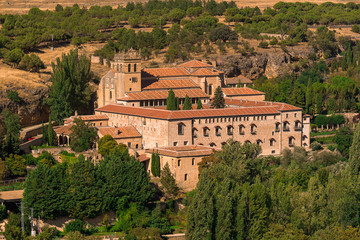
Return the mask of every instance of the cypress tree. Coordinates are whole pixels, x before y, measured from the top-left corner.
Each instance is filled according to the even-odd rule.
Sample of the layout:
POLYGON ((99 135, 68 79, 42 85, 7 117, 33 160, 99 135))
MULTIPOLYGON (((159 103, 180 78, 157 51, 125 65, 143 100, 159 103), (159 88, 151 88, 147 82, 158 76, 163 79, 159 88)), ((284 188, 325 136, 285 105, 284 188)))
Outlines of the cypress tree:
POLYGON ((357 126, 355 130, 352 144, 350 148, 349 160, 349 164, 351 172, 354 175, 358 175, 360 170, 360 124, 357 124, 357 126))
POLYGON ((214 108, 224 108, 225 106, 225 101, 222 90, 221 90, 220 86, 216 88, 214 95, 213 102, 212 100, 211 107, 214 108))
POLYGON ((189 99, 188 95, 186 95, 183 107, 183 110, 192 110, 192 104, 190 98, 189 99))
POLYGON ((47 129, 48 137, 48 144, 49 146, 53 146, 55 142, 56 134, 54 130, 53 131, 51 116, 49 118, 48 131, 47 129))
POLYGON ((151 170, 152 174, 156 177, 159 177, 160 175, 160 158, 158 154, 153 152, 152 154, 151 161, 151 170))
POLYGON ((179 104, 180 106, 180 101, 178 97, 175 97, 175 110, 180 110, 179 104))
POLYGON ((313 111, 309 110, 312 108, 313 92, 312 88, 312 84, 310 80, 309 79, 307 88, 306 93, 306 112, 309 113, 313 111))
POLYGON ((200 97, 197 102, 197 109, 203 109, 202 103, 200 99, 200 97))
POLYGON ((169 110, 177 110, 176 103, 176 101, 175 94, 172 89, 170 89, 168 93, 167 102, 167 104, 166 109, 169 110))
POLYGON ((178 185, 177 187, 176 182, 170 170, 169 164, 167 162, 161 172, 161 176, 160 180, 161 184, 165 187, 167 193, 170 197, 174 197, 178 194, 179 190, 178 185))
POLYGON ((43 124, 42 127, 43 142, 44 143, 48 144, 48 126, 47 126, 43 124))

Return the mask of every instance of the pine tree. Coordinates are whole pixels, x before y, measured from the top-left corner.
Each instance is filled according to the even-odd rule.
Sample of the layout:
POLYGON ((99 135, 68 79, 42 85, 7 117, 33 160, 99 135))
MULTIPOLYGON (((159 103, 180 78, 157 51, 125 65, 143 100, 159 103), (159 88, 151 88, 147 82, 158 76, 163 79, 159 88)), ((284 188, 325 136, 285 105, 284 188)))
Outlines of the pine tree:
POLYGON ((48 144, 48 126, 47 126, 43 124, 42 127, 43 142, 44 144, 48 144))
POLYGON ((20 152, 20 133, 21 127, 20 120, 18 115, 13 113, 9 110, 5 110, 4 112, 3 110, 2 116, 4 117, 5 129, 6 133, 5 140, 5 150, 7 154, 13 153, 16 154, 20 152))
POLYGON ((192 110, 192 106, 191 99, 187 96, 189 95, 186 95, 183 107, 183 110, 192 110))
POLYGON ((176 101, 175 94, 172 89, 170 89, 168 93, 167 102, 167 104, 166 109, 169 110, 177 110, 176 103, 176 101))
POLYGON ((213 100, 211 104, 211 107, 214 108, 224 108, 225 106, 225 100, 223 94, 223 93, 220 86, 218 87, 217 87, 215 91, 213 100))
POLYGON ((312 107, 313 93, 312 84, 310 80, 309 79, 308 84, 306 91, 306 112, 310 114, 312 113, 312 107))
POLYGON ((360 124, 357 124, 357 126, 355 130, 353 139, 352 144, 350 148, 349 160, 349 164, 351 172, 354 175, 358 175, 360 170, 360 124))
POLYGON ((203 109, 202 103, 200 99, 200 97, 197 102, 197 109, 203 109))
POLYGON ((169 196, 170 198, 174 197, 178 194, 179 190, 179 189, 176 183, 175 179, 172 174, 168 163, 166 163, 162 171, 161 172, 161 176, 160 181, 166 190, 166 192, 169 196))
POLYGON ((153 175, 153 176, 158 177, 160 176, 160 158, 158 154, 153 152, 152 154, 151 161, 151 171, 153 175))

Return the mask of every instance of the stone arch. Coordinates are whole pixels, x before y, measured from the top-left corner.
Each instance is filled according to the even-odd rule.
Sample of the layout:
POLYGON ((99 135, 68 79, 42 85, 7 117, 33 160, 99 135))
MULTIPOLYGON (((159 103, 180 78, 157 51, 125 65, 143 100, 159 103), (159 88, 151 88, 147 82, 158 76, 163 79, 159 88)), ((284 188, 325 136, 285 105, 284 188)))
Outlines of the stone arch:
POLYGON ((212 142, 208 145, 211 147, 215 147, 217 145, 213 142, 212 142))

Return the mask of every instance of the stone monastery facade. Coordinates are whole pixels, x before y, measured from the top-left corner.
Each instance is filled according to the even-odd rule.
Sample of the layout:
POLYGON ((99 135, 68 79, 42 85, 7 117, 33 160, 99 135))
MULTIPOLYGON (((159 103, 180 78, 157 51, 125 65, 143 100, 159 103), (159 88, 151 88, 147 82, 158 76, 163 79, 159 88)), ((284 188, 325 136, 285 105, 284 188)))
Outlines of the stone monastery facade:
POLYGON ((65 125, 55 128, 60 144, 68 144, 70 131, 74 118, 80 118, 98 129, 99 138, 109 134, 119 143, 127 144, 131 154, 135 155, 144 165, 150 175, 151 155, 153 151, 159 154, 161 167, 168 163, 179 187, 187 191, 195 188, 198 180, 198 163, 205 157, 220 149, 230 138, 235 141, 259 144, 262 148, 262 155, 277 155, 287 148, 300 147, 309 148, 310 142, 310 117, 302 114, 302 109, 285 103, 271 102, 265 101, 265 94, 247 87, 253 83, 241 75, 230 79, 225 78, 223 73, 210 64, 194 60, 180 64, 171 68, 141 68, 141 60, 139 54, 135 51, 131 50, 124 54, 116 54, 114 60, 111 64, 112 69, 101 79, 98 92, 98 107, 95 111, 95 115, 81 116, 75 116, 65 119, 65 125), (173 111, 166 110, 166 99, 171 88, 182 106, 186 95, 190 97, 195 107, 199 98, 202 102, 204 109, 183 110, 173 111), (224 94, 226 107, 222 109, 211 109, 209 104, 217 87, 221 87, 224 94))

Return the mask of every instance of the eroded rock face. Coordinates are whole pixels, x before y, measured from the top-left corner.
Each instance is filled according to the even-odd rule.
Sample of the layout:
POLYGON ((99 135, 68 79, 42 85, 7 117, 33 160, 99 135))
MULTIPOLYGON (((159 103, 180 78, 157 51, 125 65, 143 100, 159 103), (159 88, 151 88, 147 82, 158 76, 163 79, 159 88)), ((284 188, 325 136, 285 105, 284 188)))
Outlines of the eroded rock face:
POLYGON ((21 103, 19 104, 13 102, 8 99, 6 91, 2 89, 0 91, 0 112, 7 107, 8 108, 15 112, 20 116, 20 120, 23 127, 41 123, 43 122, 47 122, 49 117, 49 110, 48 106, 43 102, 48 95, 48 91, 49 91, 47 86, 38 86, 40 87, 26 89, 22 88, 17 88, 11 89, 17 91, 21 99, 21 103))
POLYGON ((217 67, 224 72, 226 76, 232 76, 243 75, 253 80, 257 79, 260 77, 264 76, 268 78, 275 78, 279 76, 289 72, 291 68, 290 63, 297 61, 302 58, 307 58, 312 51, 312 49, 308 47, 294 47, 292 48, 288 48, 288 52, 285 52, 280 49, 275 52, 264 52, 266 53, 257 52, 250 56, 236 55, 229 56, 222 59, 220 65, 217 67))

